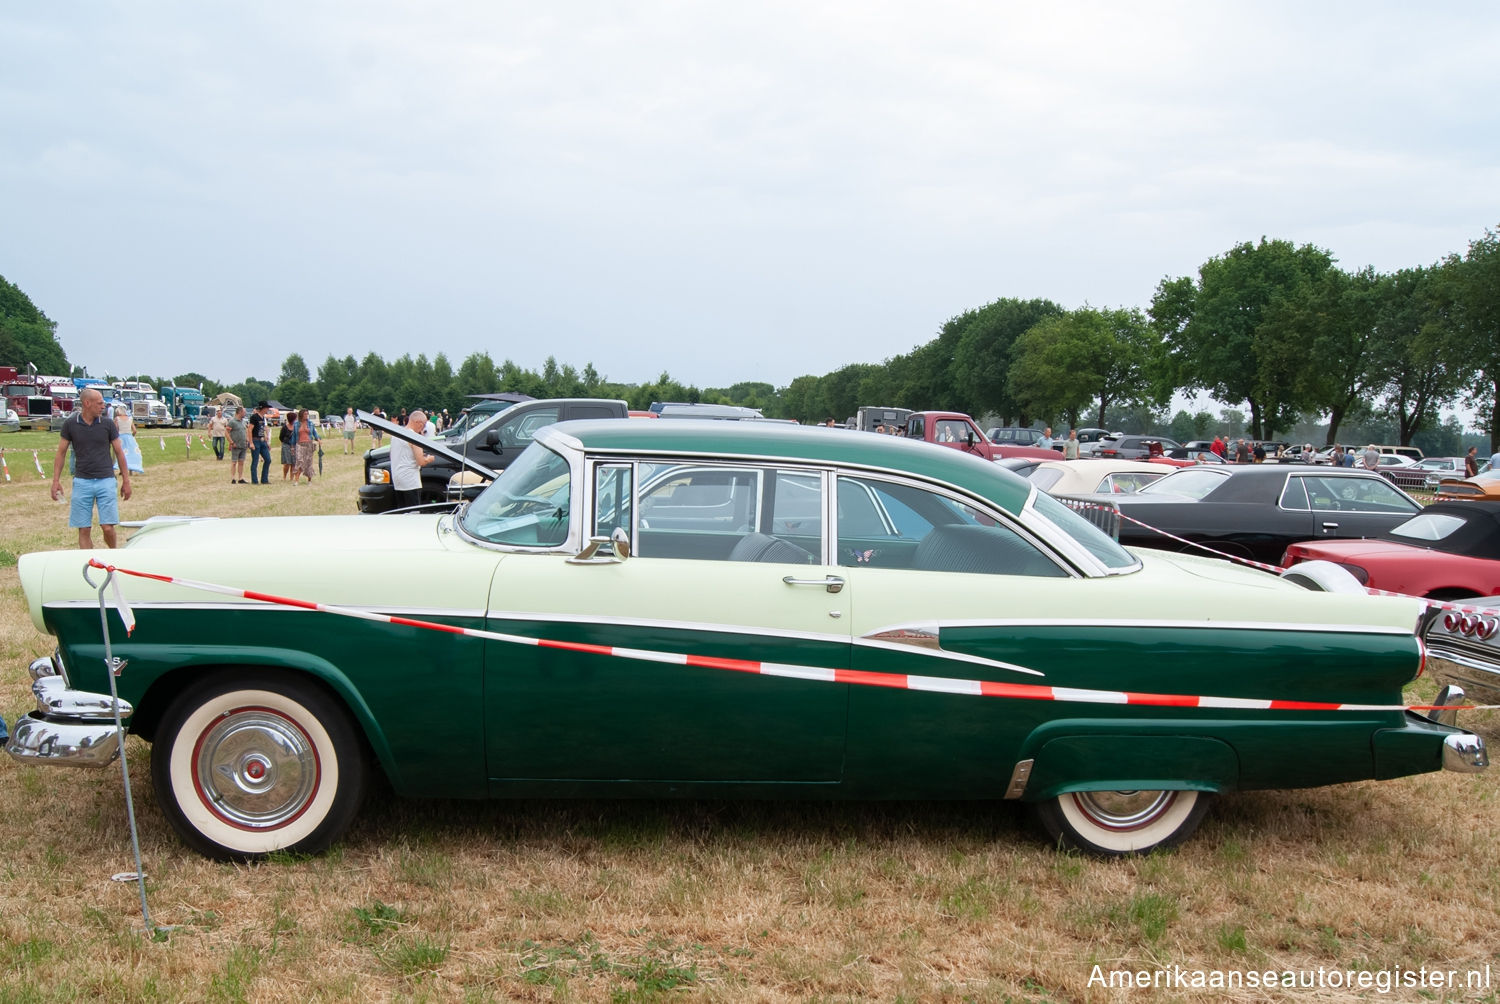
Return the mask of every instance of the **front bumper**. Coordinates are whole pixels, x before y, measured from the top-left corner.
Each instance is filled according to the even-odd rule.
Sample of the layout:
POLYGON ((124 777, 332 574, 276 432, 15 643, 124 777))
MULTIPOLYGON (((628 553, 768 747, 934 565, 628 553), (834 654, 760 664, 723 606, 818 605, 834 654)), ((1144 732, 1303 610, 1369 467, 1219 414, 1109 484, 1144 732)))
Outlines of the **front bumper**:
MULTIPOLYGON (((5 749, 18 762, 81 767, 100 767, 110 764, 119 753, 119 732, 115 726, 115 701, 109 694, 97 694, 69 689, 58 659, 44 657, 34 661, 29 668, 33 679, 32 689, 37 701, 37 710, 19 717, 5 749)), ((118 704, 119 718, 124 719, 133 714, 133 707, 121 700, 118 704)))

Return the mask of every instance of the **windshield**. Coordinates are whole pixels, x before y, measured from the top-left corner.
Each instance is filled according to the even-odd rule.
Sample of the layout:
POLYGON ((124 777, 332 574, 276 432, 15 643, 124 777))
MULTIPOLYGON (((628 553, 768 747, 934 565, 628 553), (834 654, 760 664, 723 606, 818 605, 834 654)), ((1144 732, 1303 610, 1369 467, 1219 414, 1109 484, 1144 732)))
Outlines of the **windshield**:
POLYGON ((1138 563, 1137 559, 1087 519, 1066 505, 1044 492, 1039 491, 1034 494, 1033 508, 1042 516, 1074 539, 1109 569, 1133 569, 1138 563))
POLYGON ((571 482, 567 459, 540 445, 534 443, 464 510, 460 519, 463 529, 474 537, 495 543, 531 546, 555 546, 567 540, 571 482))
POLYGON ((1225 483, 1226 475, 1211 470, 1190 468, 1172 473, 1140 488, 1137 494, 1144 495, 1179 495, 1200 500, 1211 492, 1225 483))

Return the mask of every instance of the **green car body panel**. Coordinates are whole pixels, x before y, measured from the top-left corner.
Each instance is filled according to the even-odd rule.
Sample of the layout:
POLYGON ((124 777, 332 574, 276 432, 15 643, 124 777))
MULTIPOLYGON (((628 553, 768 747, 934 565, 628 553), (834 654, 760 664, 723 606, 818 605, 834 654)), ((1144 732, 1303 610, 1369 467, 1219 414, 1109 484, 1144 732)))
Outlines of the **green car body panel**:
MULTIPOLYGON (((1000 799, 1009 793, 1020 762, 1033 763, 1021 797, 1031 801, 1088 789, 1222 790, 1316 785, 1440 769, 1444 738, 1460 731, 1403 711, 1335 712, 1212 709, 996 698, 758 675, 619 657, 601 649, 621 648, 830 669, 1118 691, 1394 705, 1420 665, 1418 601, 1312 592, 1273 576, 1202 557, 1145 552, 1116 575, 1071 566, 1063 551, 1053 575, 976 574, 829 562, 832 546, 806 563, 710 561, 640 555, 579 561, 589 528, 577 524, 592 509, 583 464, 771 464, 828 479, 851 476, 927 486, 1038 533, 1032 486, 989 463, 941 447, 839 430, 620 420, 557 425, 537 440, 574 464, 568 540, 535 549, 474 540, 454 515, 184 521, 140 531, 124 550, 92 554, 121 567, 487 631, 601 647, 580 653, 296 609, 126 576, 120 584, 139 621, 132 636, 109 614, 112 653, 129 661, 117 684, 136 711, 130 727, 149 739, 166 706, 198 675, 277 666, 313 678, 345 705, 397 793, 441 797, 597 795, 1000 799), (839 579, 838 590, 788 584, 826 575, 839 579)), ((19 568, 34 621, 56 637, 71 688, 107 694, 97 596, 81 575, 86 552, 25 554, 19 568)), ((788 538, 815 549, 818 529, 788 538)))

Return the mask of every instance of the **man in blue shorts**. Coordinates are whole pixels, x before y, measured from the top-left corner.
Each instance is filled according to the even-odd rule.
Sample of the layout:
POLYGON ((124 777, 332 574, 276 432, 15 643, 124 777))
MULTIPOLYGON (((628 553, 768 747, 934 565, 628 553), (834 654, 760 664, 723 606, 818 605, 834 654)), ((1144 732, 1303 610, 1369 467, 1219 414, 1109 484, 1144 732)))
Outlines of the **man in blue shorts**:
POLYGON ((96 388, 86 388, 79 394, 79 407, 67 420, 60 431, 60 441, 54 460, 54 475, 51 486, 51 498, 56 501, 62 498, 61 474, 70 444, 74 452, 74 471, 69 526, 77 529, 80 549, 93 548, 91 529, 96 504, 103 538, 107 547, 116 548, 116 526, 120 520, 114 466, 117 460, 121 480, 117 491, 127 501, 131 496, 130 475, 118 430, 113 420, 105 416, 103 396, 96 388))

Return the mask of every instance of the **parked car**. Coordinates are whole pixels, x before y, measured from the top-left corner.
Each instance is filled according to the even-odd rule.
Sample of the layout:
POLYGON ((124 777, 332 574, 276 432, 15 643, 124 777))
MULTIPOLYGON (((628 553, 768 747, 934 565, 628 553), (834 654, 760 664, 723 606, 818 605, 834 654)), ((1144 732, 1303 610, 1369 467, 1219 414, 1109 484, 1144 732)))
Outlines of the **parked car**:
MULTIPOLYGON (((537 400, 529 399, 513 404, 467 427, 467 431, 441 441, 452 451, 492 471, 502 470, 525 450, 538 429, 560 421, 589 418, 625 418, 629 409, 624 401, 601 399, 555 399, 537 400)), ((361 513, 384 513, 395 507, 395 496, 390 472, 389 445, 368 450, 364 455, 365 481, 358 489, 357 506, 361 513)), ((450 481, 464 467, 443 453, 438 453, 435 461, 421 468, 421 504, 448 503, 450 481)), ((356 416, 367 424, 392 434, 394 426, 369 413, 360 410, 356 416)))
MULTIPOLYGON (((1171 460, 1186 461, 1198 464, 1223 464, 1229 461, 1208 449, 1193 449, 1184 447, 1165 451, 1164 457, 1171 460)), ((1162 458, 1154 458, 1154 463, 1162 458)))
MULTIPOLYGON (((31 664, 39 710, 18 720, 7 750, 25 764, 101 765, 117 754, 96 591, 79 573, 88 557, 117 563, 137 624, 129 635, 111 614, 106 624, 128 731, 150 744, 154 804, 187 843, 214 858, 321 851, 345 833, 375 775, 402 795, 441 797, 979 798, 1029 802, 1054 840, 1105 855, 1139 852, 1186 839, 1218 791, 1319 785, 1484 765, 1484 743, 1452 722, 1403 710, 1402 687, 1420 672, 1419 600, 1368 596, 1336 566, 1302 565, 1283 578, 1213 560, 1120 548, 1046 493, 989 462, 894 437, 834 435, 791 425, 680 421, 577 421, 538 429, 530 447, 458 514, 165 521, 139 530, 121 551, 27 553, 17 569, 35 625, 58 638, 56 654, 31 664), (227 582, 232 592, 209 600, 172 577, 227 582), (296 594, 321 608, 265 602, 234 589, 296 594), (1271 701, 1320 702, 1307 709, 1269 706, 1271 701)), ((34 817, 11 826, 44 826, 47 786, 39 784, 34 817)))
POLYGON ((1126 459, 1135 460, 1164 455, 1168 450, 1180 449, 1180 444, 1171 438, 1159 436, 1132 436, 1123 436, 1106 443, 1102 441, 1094 453, 1097 457, 1111 459, 1126 459))
POLYGON ((1441 684, 1470 690, 1476 700, 1488 703, 1500 703, 1500 595, 1463 601, 1467 612, 1445 611, 1433 615, 1423 634, 1428 652, 1427 665, 1432 677, 1441 684))
POLYGON ((989 429, 986 435, 991 442, 1003 446, 1019 446, 1053 450, 1060 453, 1063 449, 1063 440, 1065 436, 1056 438, 1051 446, 1042 446, 1043 431, 1029 428, 1013 427, 998 427, 989 429))
POLYGON ((1281 563, 1288 568, 1299 562, 1317 560, 1335 562, 1348 570, 1363 584, 1379 589, 1438 599, 1451 599, 1500 594, 1500 501, 1451 501, 1434 503, 1402 523, 1374 537, 1358 540, 1307 541, 1289 546, 1281 563))
POLYGON ((1135 461, 1124 461, 1093 458, 1081 458, 1075 461, 1040 461, 1023 475, 1040 489, 1055 495, 1069 495, 1089 493, 1134 493, 1144 486, 1166 475, 1171 470, 1159 464, 1135 461))
POLYGON ((1120 541, 1128 545, 1203 553, 1196 548, 1164 536, 1148 526, 1231 555, 1277 564, 1289 545, 1305 540, 1349 538, 1376 535, 1419 512, 1421 505, 1375 472, 1304 465, 1225 465, 1198 465, 1178 470, 1130 495, 1077 496, 1082 500, 1111 505, 1147 527, 1126 519, 1121 524, 1120 541))
POLYGON ((1475 500, 1484 499, 1500 499, 1500 472, 1488 470, 1486 464, 1474 478, 1457 478, 1443 477, 1437 482, 1435 495, 1437 499, 1475 500))
POLYGON ((1442 477, 1463 477, 1464 462, 1462 457, 1431 457, 1416 461, 1397 455, 1381 455, 1380 470, 1394 483, 1408 491, 1419 490, 1430 491, 1429 484, 1435 487, 1442 477), (1394 464, 1386 462, 1388 457, 1399 457, 1400 462, 1394 464))

